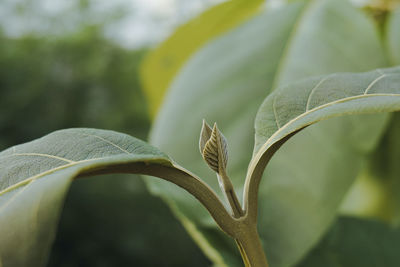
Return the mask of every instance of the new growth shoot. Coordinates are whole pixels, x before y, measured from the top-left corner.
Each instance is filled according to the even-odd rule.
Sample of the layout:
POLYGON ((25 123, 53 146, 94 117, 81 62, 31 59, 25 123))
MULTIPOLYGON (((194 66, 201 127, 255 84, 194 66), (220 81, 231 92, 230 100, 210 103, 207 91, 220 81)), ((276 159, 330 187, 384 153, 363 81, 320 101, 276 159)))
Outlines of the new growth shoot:
POLYGON ((207 123, 203 120, 199 143, 200 152, 203 158, 207 164, 212 170, 216 172, 220 188, 224 194, 231 208, 232 213, 235 218, 238 218, 244 215, 242 208, 234 190, 232 183, 229 177, 228 177, 226 169, 228 160, 228 148, 226 139, 220 131, 215 122, 212 129, 207 123))

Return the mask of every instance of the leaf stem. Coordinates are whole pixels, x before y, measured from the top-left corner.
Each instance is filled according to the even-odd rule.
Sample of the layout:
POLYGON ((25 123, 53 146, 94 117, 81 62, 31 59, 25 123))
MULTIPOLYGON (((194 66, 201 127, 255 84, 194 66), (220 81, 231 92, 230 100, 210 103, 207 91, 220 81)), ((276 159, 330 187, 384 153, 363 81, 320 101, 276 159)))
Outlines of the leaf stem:
POLYGON ((247 176, 245 182, 243 194, 243 199, 245 215, 250 222, 257 223, 258 200, 259 185, 261 181, 264 171, 267 165, 277 150, 289 139, 299 131, 304 128, 300 128, 302 129, 297 130, 271 145, 267 150, 262 153, 258 153, 251 161, 248 170, 247 176))
POLYGON ((219 198, 215 193, 213 189, 196 176, 178 165, 166 166, 160 164, 146 163, 135 163, 131 164, 117 164, 112 166, 102 167, 98 169, 94 168, 89 169, 80 173, 79 176, 87 176, 114 173, 122 173, 141 174, 155 176, 171 182, 179 186, 184 189, 200 201, 204 207, 205 207, 221 229, 230 236, 234 236, 239 223, 238 221, 231 216, 219 198))
POLYGON ((220 182, 220 186, 226 198, 227 199, 233 214, 234 219, 235 218, 239 218, 243 216, 244 212, 239 201, 237 196, 234 190, 232 183, 230 179, 227 175, 225 170, 223 168, 217 175, 220 182))
POLYGON ((225 169, 222 169, 217 175, 221 183, 220 185, 226 197, 227 198, 233 214, 233 217, 237 219, 238 225, 237 229, 236 229, 234 238, 246 267, 268 267, 267 260, 263 249, 261 243, 257 230, 256 221, 249 219, 248 217, 244 217, 245 215, 240 203, 234 190, 232 183, 230 179, 227 175, 225 169))

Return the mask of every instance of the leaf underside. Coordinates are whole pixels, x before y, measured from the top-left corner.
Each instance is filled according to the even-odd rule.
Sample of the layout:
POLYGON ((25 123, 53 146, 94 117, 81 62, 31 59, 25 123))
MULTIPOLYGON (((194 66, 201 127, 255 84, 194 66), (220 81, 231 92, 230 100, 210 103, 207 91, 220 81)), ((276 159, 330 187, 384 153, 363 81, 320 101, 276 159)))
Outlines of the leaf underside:
POLYGON ((0 153, 0 261, 2 266, 44 266, 54 237, 57 221, 65 194, 73 178, 82 175, 88 175, 92 173, 102 173, 113 172, 113 166, 128 166, 132 170, 151 164, 171 166, 171 161, 166 155, 155 148, 133 137, 111 131, 88 129, 68 129, 55 132, 37 140, 10 148, 0 153))
POLYGON ((271 145, 289 134, 314 123, 328 118, 352 114, 387 112, 396 111, 400 109, 400 67, 386 69, 379 69, 365 73, 350 73, 334 74, 308 79, 304 81, 294 83, 290 85, 277 90, 270 95, 261 106, 257 115, 255 124, 256 132, 254 154, 264 153, 271 145))
MULTIPOLYGON (((269 9, 228 33, 207 44, 189 59, 171 85, 151 132, 151 142, 170 154, 175 160, 200 176, 217 191, 218 186, 216 177, 204 164, 196 146, 201 120, 216 121, 228 140, 230 152, 228 172, 240 196, 249 162, 252 156, 252 145, 254 141, 254 118, 260 105, 267 95, 275 88, 302 78, 338 72, 360 72, 387 66, 388 62, 377 32, 372 21, 346 1, 330 0, 294 1, 277 9, 269 9), (184 131, 176 131, 184 126, 184 131)), ((275 155, 270 163, 260 187, 259 202, 259 231, 271 266, 291 266, 301 258, 319 239, 335 217, 337 209, 360 169, 365 156, 374 148, 389 119, 384 113, 366 117, 356 117, 350 116, 319 123, 297 134, 293 143, 291 139, 275 155), (297 222, 301 230, 297 231, 293 226, 292 221, 297 222)), ((197 226, 198 231, 189 230, 193 236, 200 236, 204 228, 216 228, 208 214, 202 212, 197 203, 182 195, 180 191, 161 181, 149 181, 151 191, 167 199, 174 211, 197 226)), ((218 242, 209 239, 202 247, 212 246, 221 257, 208 254, 211 259, 229 259, 238 257, 237 252, 220 246, 218 242)))

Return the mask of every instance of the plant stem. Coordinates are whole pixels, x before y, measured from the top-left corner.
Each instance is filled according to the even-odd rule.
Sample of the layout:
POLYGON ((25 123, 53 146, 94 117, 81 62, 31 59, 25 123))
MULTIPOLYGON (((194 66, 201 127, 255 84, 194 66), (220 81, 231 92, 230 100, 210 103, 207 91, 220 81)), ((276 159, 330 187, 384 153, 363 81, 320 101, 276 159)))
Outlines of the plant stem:
POLYGON ((236 239, 235 240, 236 244, 240 252, 242 259, 244 263, 245 267, 250 267, 249 259, 248 259, 246 254, 240 242, 236 239))
POLYGON ((221 188, 225 194, 233 213, 233 217, 238 219, 239 224, 238 230, 235 234, 235 241, 241 254, 244 263, 246 267, 268 267, 267 260, 263 250, 257 230, 256 222, 254 218, 246 217, 240 203, 234 190, 231 181, 227 175, 224 169, 217 174, 221 182, 221 188))
POLYGON ((257 228, 255 224, 247 224, 244 220, 240 231, 236 240, 244 262, 246 267, 268 267, 268 263, 257 231, 257 228))
POLYGON ((219 180, 221 184, 221 189, 225 195, 228 201, 232 211, 233 215, 233 217, 238 218, 244 215, 244 213, 240 203, 235 192, 232 184, 228 176, 227 175, 225 170, 221 170, 217 175, 219 180))

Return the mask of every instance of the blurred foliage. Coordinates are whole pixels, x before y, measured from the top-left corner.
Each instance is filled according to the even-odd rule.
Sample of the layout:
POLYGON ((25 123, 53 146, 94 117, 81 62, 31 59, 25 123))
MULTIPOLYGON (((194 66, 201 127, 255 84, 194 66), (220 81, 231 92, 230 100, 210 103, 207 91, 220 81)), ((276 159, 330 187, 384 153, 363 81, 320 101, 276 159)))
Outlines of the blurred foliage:
POLYGON ((371 176, 371 179, 378 180, 383 188, 382 198, 385 202, 381 205, 380 210, 386 214, 385 219, 393 225, 400 226, 400 196, 398 193, 400 190, 400 181, 399 177, 400 171, 400 167, 399 163, 400 159, 400 143, 399 139, 400 133, 400 113, 395 113, 393 116, 392 122, 385 133, 378 147, 371 157, 369 168, 369 172, 371 176))
MULTIPOLYGON (((190 96, 178 98, 186 103, 193 97, 192 109, 199 100, 192 92, 203 92, 210 87, 215 93, 227 87, 237 90, 238 94, 220 93, 221 101, 216 101, 200 111, 191 113, 200 120, 184 121, 186 130, 179 133, 194 138, 198 136, 190 132, 199 130, 193 124, 208 116, 225 123, 230 141, 237 139, 236 155, 243 155, 246 164, 235 168, 237 178, 246 168, 253 132, 243 133, 237 129, 253 129, 253 118, 258 105, 253 103, 262 100, 267 93, 265 89, 303 76, 340 71, 353 71, 386 65, 386 57, 378 46, 382 45, 375 34, 375 27, 358 11, 335 4, 324 7, 328 1, 306 1, 308 10, 302 11, 302 5, 292 9, 271 16, 265 12, 256 15, 261 1, 229 1, 210 10, 182 27, 147 59, 143 73, 153 116, 171 82, 179 71, 177 87, 190 96), (224 106, 219 103, 233 103, 232 98, 242 103, 251 103, 248 107, 250 111, 244 112, 243 106, 230 104, 236 110, 216 110, 212 105, 224 106), (339 36, 338 40, 347 40, 339 47, 329 45, 334 34, 339 36), (352 55, 356 60, 340 57, 338 51, 349 51, 341 54, 352 55), (236 125, 227 117, 239 114, 236 125), (247 92, 256 89, 260 91, 251 95, 247 92), (252 19, 232 30, 253 15, 252 19), (254 102, 245 98, 254 97, 254 102), (352 43, 357 37, 360 41, 352 43)), ((78 127, 108 128, 144 138, 147 134, 149 126, 146 103, 141 91, 138 76, 138 66, 146 51, 128 51, 101 36, 105 22, 114 19, 98 16, 104 23, 74 23, 82 28, 78 31, 43 37, 28 35, 15 39, 0 34, 0 149, 24 142, 61 128, 78 127)), ((149 196, 141 180, 126 176, 108 176, 95 179, 83 179, 76 181, 68 196, 49 266, 205 266, 209 263, 175 220, 162 202, 149 196)), ((352 247, 364 243, 351 243, 353 237, 347 229, 358 229, 362 232, 388 230, 365 220, 340 218, 321 242, 308 256, 306 261, 324 262, 325 251, 346 258, 352 247), (342 242, 349 245, 342 248, 342 242)), ((197 217, 201 224, 194 224, 192 235, 204 237, 206 249, 225 255, 232 254, 225 260, 229 266, 240 265, 240 260, 234 256, 236 249, 217 228, 212 228, 212 222, 191 204, 184 195, 181 200, 187 208, 180 216, 197 217)), ((380 146, 387 149, 375 151, 378 158, 393 157, 390 161, 383 160, 370 170, 371 174, 397 174, 398 151, 388 149, 398 134, 397 128, 383 137, 380 146)), ((281 211, 263 193, 262 197, 273 212, 264 212, 260 221, 276 220, 278 227, 263 227, 261 233, 278 233, 278 228, 285 225, 276 213, 281 211)), ((299 234, 313 234, 318 231, 314 225, 311 230, 304 212, 291 202, 290 209, 296 209, 299 219, 295 230, 292 219, 286 226, 299 234)), ((397 16, 392 15, 388 43, 394 60, 398 41, 397 16)), ((169 122, 168 129, 157 128, 160 135, 169 135, 187 148, 197 143, 178 135, 169 122)), ((89 16, 92 1, 82 0, 79 13, 72 11, 79 22, 89 16)), ((196 155, 182 154, 182 162, 189 161, 187 166, 196 165, 197 149, 193 149, 196 155)), ((182 108, 177 116, 170 116, 177 125, 189 110, 182 108)), ((294 235, 288 234, 289 239, 298 241, 304 251, 310 246, 294 235)), ((173 190, 163 187, 163 191, 173 192, 176 198, 182 197, 173 190)), ((266 246, 279 247, 279 242, 266 242, 266 246)), ((170 110, 177 111, 180 106, 173 102, 170 110)), ((165 140, 164 145, 176 147, 176 143, 165 140)), ((243 158, 233 159, 230 163, 239 164, 243 158)), ((212 177, 211 185, 216 182, 215 177, 205 173, 205 177, 212 177)), ((20 12, 26 14, 32 12, 29 7, 20 12)), ((388 183, 395 193, 398 186, 388 183)), ((280 192, 267 185, 269 192, 280 192)), ((284 250, 286 259, 291 250, 284 250)), ((59 23, 58 16, 50 20, 59 23)), ((316 216, 321 216, 321 212, 311 212, 316 216)), ((62 27, 63 22, 52 29, 62 27)))
MULTIPOLYGON (((90 127, 95 126, 132 132, 143 138, 149 125, 145 109, 145 102, 139 87, 138 77, 135 73, 144 51, 132 52, 122 49, 103 39, 99 33, 99 29, 95 27, 89 27, 78 33, 58 39, 42 38, 27 36, 20 39, 9 39, 4 36, 0 37, 2 48, 0 52, 0 80, 1 96, 0 129, 2 141, 9 145, 24 142, 32 138, 36 138, 56 129, 80 126, 90 127)), ((6 148, 3 144, 1 149, 6 148)))
POLYGON ((253 0, 249 1, 227 1, 209 9, 197 17, 180 27, 165 41, 157 48, 146 56, 141 73, 146 95, 149 102, 149 108, 152 118, 156 115, 163 100, 168 87, 174 78, 186 62, 197 50, 208 42, 222 34, 236 27, 262 10, 262 4, 265 2, 261 0, 253 0), (157 73, 157 78, 154 78, 154 73, 157 73))
MULTIPOLYGON (((131 51, 120 47, 102 37, 100 27, 90 26, 73 33, 56 37, 23 36, 15 39, 0 34, 0 150, 13 145, 31 140, 58 129, 73 127, 91 127, 111 129, 128 133, 144 139, 150 126, 146 110, 146 102, 141 92, 138 77, 138 67, 145 50, 131 51)), ((110 176, 93 179, 83 179, 74 183, 68 196, 50 261, 50 266, 188 266, 205 266, 208 262, 169 211, 164 203, 148 194, 143 183, 139 178, 131 175, 116 177, 110 176)))
POLYGON ((398 242, 400 239, 400 233, 399 229, 391 228, 386 224, 374 220, 370 220, 348 217, 339 217, 336 222, 330 229, 328 233, 324 236, 319 245, 311 251, 298 267, 318 267, 322 266, 329 267, 338 267, 336 266, 349 267, 359 266, 368 267, 380 266, 391 267, 397 267, 400 260, 400 255, 398 252, 398 242))
POLYGON ((74 183, 71 191, 67 196, 66 205, 60 220, 60 227, 51 256, 49 266, 65 267, 70 266, 94 266, 98 267, 109 266, 208 266, 209 262, 201 253, 199 249, 193 242, 182 227, 172 216, 166 204, 156 198, 150 196, 141 180, 133 175, 119 175, 117 176, 106 176, 86 179, 80 179, 74 183))
MULTIPOLYGON (((219 193, 217 181, 204 164, 196 146, 202 118, 218 123, 229 143, 229 175, 237 191, 241 191, 247 167, 251 158, 254 139, 254 118, 264 98, 275 88, 302 78, 338 72, 357 72, 387 66, 386 55, 373 20, 345 0, 315 0, 311 1, 294 1, 290 4, 275 8, 268 8, 232 30, 209 42, 189 58, 168 89, 168 94, 153 125, 150 141, 162 150, 167 152, 180 164, 198 175, 219 193), (184 125, 185 131, 175 131, 184 125)), ((310 127, 286 143, 273 157, 266 170, 259 189, 259 231, 270 266, 293 266, 316 244, 333 222, 344 197, 350 189, 359 172, 365 164, 365 157, 374 150, 387 121, 384 117, 359 116, 334 119, 310 127)), ((193 234, 202 235, 201 226, 212 227, 212 221, 193 201, 162 181, 149 182, 152 191, 166 197, 173 203, 173 207, 194 223, 199 231, 193 234)), ((217 258, 228 260, 237 256, 237 250, 225 250, 212 240, 207 241, 219 254, 217 258)), ((287 111, 281 111, 282 117, 286 117, 290 110, 298 108, 289 106, 287 111)))

